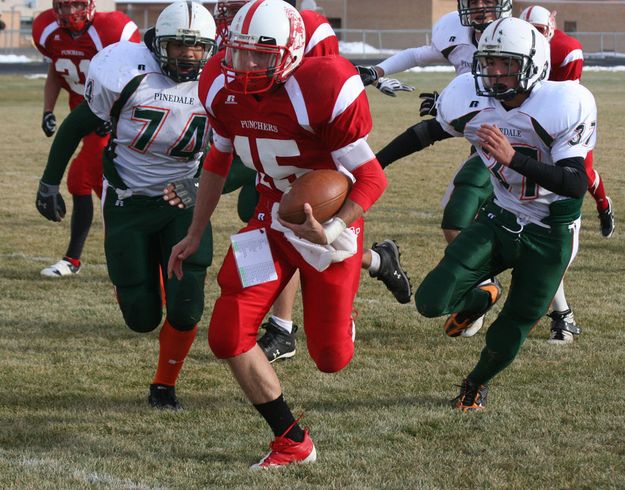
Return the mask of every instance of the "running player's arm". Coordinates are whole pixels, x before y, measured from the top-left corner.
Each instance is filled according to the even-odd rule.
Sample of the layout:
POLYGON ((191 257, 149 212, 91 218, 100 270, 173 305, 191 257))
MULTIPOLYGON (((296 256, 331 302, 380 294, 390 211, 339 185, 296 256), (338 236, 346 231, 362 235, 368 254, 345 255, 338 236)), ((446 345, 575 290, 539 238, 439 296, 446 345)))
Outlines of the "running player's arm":
POLYGON ((508 167, 529 178, 547 190, 566 197, 579 198, 583 196, 588 188, 588 184, 583 157, 573 157, 560 160, 553 165, 543 163, 529 156, 516 152, 515 153, 508 167))
POLYGON ((66 168, 74 152, 78 146, 82 138, 92 132, 104 122, 91 111, 86 101, 83 101, 65 118, 58 131, 50 150, 47 163, 41 181, 50 185, 58 185, 61 181, 66 168))
POLYGON ((439 122, 435 119, 422 121, 408 129, 397 137, 375 155, 383 169, 392 163, 402 158, 434 144, 435 142, 450 138, 455 136, 445 131, 439 122))

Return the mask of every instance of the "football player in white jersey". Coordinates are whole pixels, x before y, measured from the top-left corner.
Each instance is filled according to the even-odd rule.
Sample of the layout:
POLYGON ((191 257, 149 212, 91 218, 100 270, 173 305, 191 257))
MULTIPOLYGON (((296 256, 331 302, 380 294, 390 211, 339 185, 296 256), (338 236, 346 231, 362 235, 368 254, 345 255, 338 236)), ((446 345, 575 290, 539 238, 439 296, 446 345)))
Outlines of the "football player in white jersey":
POLYGON ((568 266, 576 254, 582 200, 588 185, 583 160, 596 142, 596 106, 592 93, 576 82, 545 82, 549 72, 549 47, 545 38, 527 22, 514 18, 505 18, 492 23, 483 33, 474 57, 472 73, 459 76, 444 90, 438 103, 438 114, 431 131, 423 131, 422 138, 431 142, 451 136, 464 136, 474 147, 491 174, 494 196, 483 205, 475 221, 465 228, 447 248, 443 260, 424 279, 415 295, 417 310, 426 317, 435 317, 451 314, 444 325, 447 335, 457 336, 495 303, 503 293, 496 279, 485 284, 480 282, 507 269, 512 269, 512 282, 506 303, 486 334, 486 345, 476 366, 462 383, 460 393, 452 402, 453 406, 464 411, 484 409, 490 380, 512 362, 533 326, 546 312, 568 266))
MULTIPOLYGON (((205 272, 212 259, 212 234, 209 226, 201 238, 201 245, 191 259, 186 261, 184 278, 160 279, 173 246, 184 236, 192 218, 193 208, 171 206, 163 200, 163 189, 173 181, 181 195, 195 192, 194 182, 208 139, 208 118, 197 94, 197 79, 206 61, 215 51, 215 23, 210 13, 198 3, 180 0, 166 7, 159 16, 154 29, 148 31, 142 44, 122 42, 107 47, 92 59, 85 88, 85 101, 65 119, 52 146, 42 182, 50 186, 58 186, 68 162, 81 137, 106 120, 112 123, 112 137, 104 155, 103 215, 105 226, 105 248, 108 272, 115 287, 119 306, 128 327, 136 332, 151 332, 161 324, 163 300, 168 310, 159 335, 160 349, 157 371, 150 387, 149 402, 153 407, 174 410, 180 407, 175 391, 176 381, 197 332, 197 325, 203 313, 205 272), (165 299, 161 298, 161 279, 164 283, 165 299)), ((46 197, 46 206, 54 212, 61 208, 62 196, 57 192, 46 197)))

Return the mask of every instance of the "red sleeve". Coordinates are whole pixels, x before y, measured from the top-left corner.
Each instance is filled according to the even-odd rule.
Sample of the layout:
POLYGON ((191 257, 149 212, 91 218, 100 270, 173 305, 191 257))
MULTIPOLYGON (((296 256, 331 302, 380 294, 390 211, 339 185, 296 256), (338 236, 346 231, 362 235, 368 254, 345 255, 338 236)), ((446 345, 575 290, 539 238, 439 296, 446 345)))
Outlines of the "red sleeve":
POLYGON ((135 42, 141 42, 141 36, 137 26, 127 15, 120 11, 111 11, 113 12, 97 13, 95 18, 93 24, 101 38, 103 47, 124 40, 135 42))
POLYGON ((339 55, 339 42, 326 17, 312 10, 303 10, 301 14, 306 30, 306 46, 305 57, 326 56, 339 55))
POLYGON ((575 60, 562 67, 557 67, 554 71, 554 78, 551 79, 554 81, 565 81, 569 80, 574 81, 579 81, 581 78, 583 66, 583 60, 575 60))
POLYGON ((356 180, 352 187, 349 198, 362 207, 366 212, 382 195, 387 186, 387 178, 378 160, 374 159, 360 166, 352 172, 356 180))
POLYGON ((223 177, 227 177, 233 160, 233 154, 219 151, 214 144, 205 158, 203 165, 203 169, 214 173, 223 177))
POLYGON ((45 45, 40 44, 40 40, 45 28, 49 25, 56 22, 56 18, 52 9, 49 9, 38 15, 34 20, 32 26, 32 38, 36 48, 44 56, 50 58, 52 57, 45 45))

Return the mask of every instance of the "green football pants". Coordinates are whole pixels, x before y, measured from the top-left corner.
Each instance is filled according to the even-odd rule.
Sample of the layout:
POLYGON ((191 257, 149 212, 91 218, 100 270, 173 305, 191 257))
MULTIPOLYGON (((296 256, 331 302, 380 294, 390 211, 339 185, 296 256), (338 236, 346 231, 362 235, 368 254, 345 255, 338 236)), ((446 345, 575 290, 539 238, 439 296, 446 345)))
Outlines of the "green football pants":
POLYGON ((462 230, 473 222, 481 206, 492 193, 493 189, 490 179, 490 172, 477 154, 472 154, 465 162, 453 179, 453 188, 448 201, 444 208, 441 228, 449 230, 462 230))
POLYGON ((121 200, 117 199, 116 192, 108 187, 105 197, 103 211, 105 226, 105 250, 109 276, 115 287, 120 308, 127 326, 134 331, 147 332, 154 330, 162 322, 161 273, 163 277, 167 308, 167 319, 176 330, 190 330, 201 318, 204 307, 204 286, 206 271, 212 260, 212 234, 210 224, 204 234, 197 252, 184 261, 183 267, 184 277, 180 280, 166 277, 167 265, 172 247, 185 237, 192 218, 193 208, 182 209, 169 205, 160 196, 154 197, 134 196, 121 200))
POLYGON ((512 269, 512 281, 506 301, 500 313, 486 334, 486 344, 479 361, 469 376, 474 383, 485 384, 512 362, 532 328, 547 311, 577 246, 578 232, 578 221, 567 224, 554 224, 548 229, 532 224, 521 227, 512 213, 504 210, 489 200, 481 209, 476 221, 462 231, 446 249, 443 259, 426 277, 418 288, 415 298, 417 310, 426 317, 437 317, 460 311, 482 311, 488 303, 488 294, 474 287, 485 279, 496 275, 507 269, 512 269))

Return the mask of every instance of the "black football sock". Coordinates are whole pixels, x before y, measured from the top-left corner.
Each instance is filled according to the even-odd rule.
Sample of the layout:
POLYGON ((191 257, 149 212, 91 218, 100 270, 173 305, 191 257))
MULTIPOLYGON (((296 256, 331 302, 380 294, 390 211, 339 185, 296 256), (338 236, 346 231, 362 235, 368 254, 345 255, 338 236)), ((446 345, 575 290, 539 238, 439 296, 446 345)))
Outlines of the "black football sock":
POLYGON ((79 260, 81 256, 91 225, 93 218, 93 203, 91 194, 82 196, 73 196, 73 207, 71 221, 71 231, 70 240, 66 254, 66 256, 74 259, 79 260))
POLYGON ((266 403, 253 405, 264 418, 271 428, 275 436, 283 436, 300 443, 304 440, 304 433, 300 426, 296 423, 292 413, 289 408, 282 394, 277 399, 266 403))

